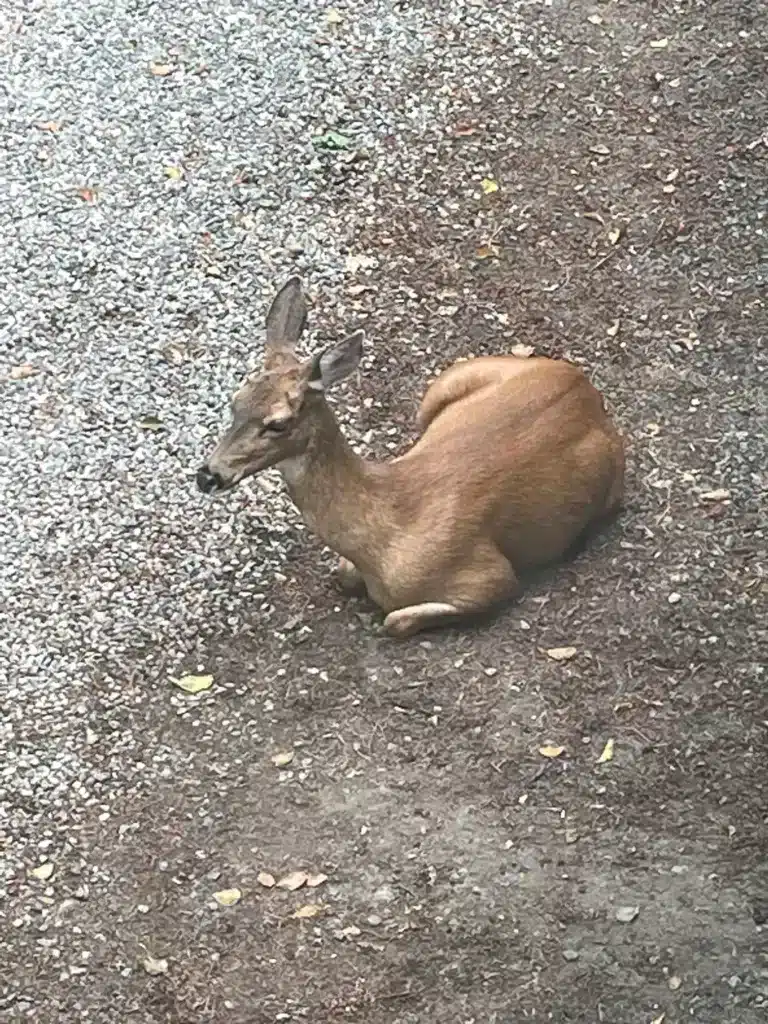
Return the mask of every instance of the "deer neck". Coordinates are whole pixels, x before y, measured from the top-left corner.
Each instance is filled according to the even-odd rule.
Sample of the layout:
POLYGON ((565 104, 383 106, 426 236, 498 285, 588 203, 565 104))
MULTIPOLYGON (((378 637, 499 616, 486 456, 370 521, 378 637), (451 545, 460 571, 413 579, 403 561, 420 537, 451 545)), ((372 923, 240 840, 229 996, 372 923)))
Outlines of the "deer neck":
POLYGON ((315 409, 316 428, 308 448, 302 455, 285 460, 278 465, 290 495, 306 523, 329 547, 362 567, 368 560, 365 552, 386 546, 392 527, 391 495, 388 491, 386 465, 365 461, 354 452, 343 435, 331 410, 324 401, 315 409))

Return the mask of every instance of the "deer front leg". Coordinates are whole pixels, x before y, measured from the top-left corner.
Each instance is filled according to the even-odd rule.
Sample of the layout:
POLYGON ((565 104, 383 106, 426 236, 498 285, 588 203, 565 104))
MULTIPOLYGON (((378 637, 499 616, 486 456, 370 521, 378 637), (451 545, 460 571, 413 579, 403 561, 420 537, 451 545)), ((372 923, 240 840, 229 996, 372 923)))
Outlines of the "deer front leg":
POLYGON ((383 629, 391 637, 406 638, 426 629, 447 624, 459 617, 478 613, 489 609, 502 601, 513 598, 519 593, 520 585, 510 563, 501 554, 494 554, 492 561, 469 569, 457 575, 446 588, 446 596, 453 593, 463 595, 453 600, 449 599, 443 602, 425 602, 397 609, 386 616, 383 629))
POLYGON ((336 579, 339 587, 345 594, 363 596, 366 592, 366 586, 362 576, 353 563, 344 557, 340 557, 337 567, 336 579))

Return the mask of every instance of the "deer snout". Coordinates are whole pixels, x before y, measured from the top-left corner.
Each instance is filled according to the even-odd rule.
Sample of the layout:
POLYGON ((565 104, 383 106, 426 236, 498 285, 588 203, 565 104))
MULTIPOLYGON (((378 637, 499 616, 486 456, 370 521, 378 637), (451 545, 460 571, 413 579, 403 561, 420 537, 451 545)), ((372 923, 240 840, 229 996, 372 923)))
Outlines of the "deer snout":
POLYGON ((219 490, 226 490, 227 484, 219 474, 211 470, 207 465, 203 465, 197 472, 196 477, 197 487, 204 493, 209 494, 219 490))

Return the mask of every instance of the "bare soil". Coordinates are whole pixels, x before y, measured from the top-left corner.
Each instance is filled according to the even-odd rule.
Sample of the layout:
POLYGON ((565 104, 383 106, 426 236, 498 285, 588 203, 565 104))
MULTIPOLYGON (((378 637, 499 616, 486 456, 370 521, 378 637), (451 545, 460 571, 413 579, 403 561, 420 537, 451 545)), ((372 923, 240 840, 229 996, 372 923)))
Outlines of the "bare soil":
MULTIPOLYGON (((563 59, 467 98, 464 126, 437 125, 409 141, 424 149, 423 203, 413 206, 411 184, 386 181, 358 247, 380 257, 368 292, 350 297, 344 309, 317 309, 314 319, 330 333, 348 318, 364 324, 373 342, 371 365, 350 395, 356 432, 374 431, 372 449, 383 457, 392 426, 399 445, 410 437, 416 400, 431 373, 459 356, 507 350, 513 342, 581 361, 604 393, 627 437, 630 463, 626 512, 572 561, 532 578, 523 598, 487 622, 394 642, 378 635, 376 610, 335 592, 330 554, 295 527, 287 569, 248 631, 232 637, 225 623, 201 624, 202 664, 220 683, 193 716, 179 717, 169 705, 165 681, 141 679, 142 652, 124 672, 137 694, 133 724, 175 753, 179 767, 145 800, 127 799, 81 835, 98 897, 76 898, 65 913, 90 937, 94 954, 83 982, 21 950, 12 1021, 26 988, 45 989, 50 1021, 410 1024, 556 1022, 758 1024, 768 1006, 768 898, 765 653, 765 350, 766 16, 759 3, 555 4, 544 12, 567 42, 563 59), (298 868, 327 874, 324 884, 292 893, 259 885, 260 870, 278 877, 298 868), (465 188, 476 167, 489 163, 502 188, 482 201, 492 213, 475 229, 478 199, 465 188), (212 906, 212 892, 236 885, 244 895, 234 908, 212 906), (147 956, 168 959, 168 972, 151 978, 138 965, 147 956), (596 33, 588 12, 610 13, 610 31, 596 33), (572 660, 553 661, 547 648, 575 646, 572 660), (316 918, 293 919, 295 909, 322 903, 316 918), (293 763, 279 770, 270 757, 292 749, 293 763), (494 254, 478 258, 495 223, 494 254), (556 759, 538 753, 547 743, 565 747, 556 759), (615 742, 613 760, 597 763, 608 740, 615 742), (617 909, 638 908, 633 921, 617 921, 617 909)), ((426 65, 412 89, 437 88, 439 69, 426 65)), ((254 517, 253 558, 269 535, 254 517)), ((345 182, 328 179, 343 204, 345 182)))

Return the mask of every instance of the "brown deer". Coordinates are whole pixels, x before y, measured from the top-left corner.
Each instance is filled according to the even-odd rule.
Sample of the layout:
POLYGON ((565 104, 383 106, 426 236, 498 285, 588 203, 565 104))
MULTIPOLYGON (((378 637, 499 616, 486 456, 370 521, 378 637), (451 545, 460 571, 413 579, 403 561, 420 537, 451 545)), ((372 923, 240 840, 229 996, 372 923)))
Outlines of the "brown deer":
POLYGON ((365 592, 385 611, 384 629, 398 638, 484 610, 519 593, 518 572, 562 557, 592 526, 621 507, 625 458, 621 438, 608 416, 600 395, 579 368, 563 360, 509 356, 480 357, 456 363, 440 375, 427 390, 417 416, 421 437, 404 456, 382 463, 365 461, 350 449, 326 400, 324 392, 356 370, 362 354, 362 330, 310 358, 302 360, 294 351, 306 322, 306 306, 300 280, 292 277, 277 294, 267 315, 264 369, 245 380, 232 401, 233 422, 197 475, 198 488, 207 493, 222 491, 267 468, 277 466, 307 525, 340 556, 339 581, 347 592, 365 592))

